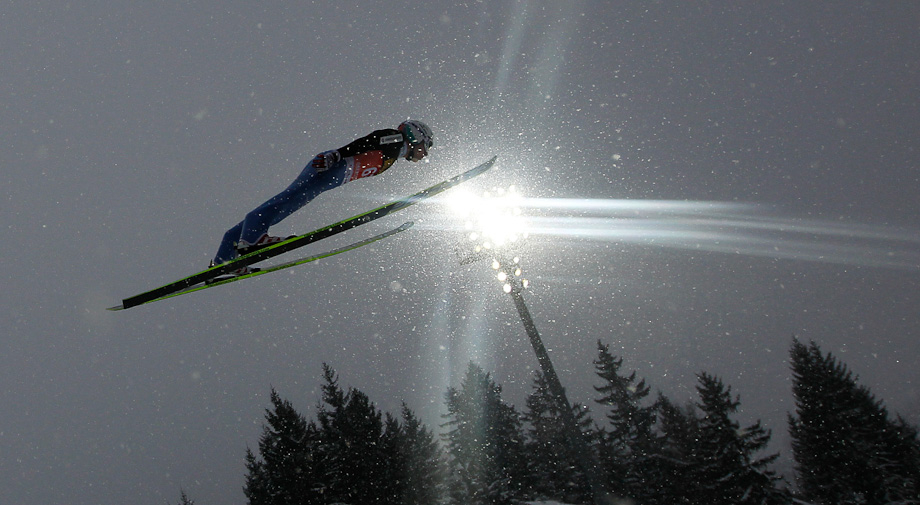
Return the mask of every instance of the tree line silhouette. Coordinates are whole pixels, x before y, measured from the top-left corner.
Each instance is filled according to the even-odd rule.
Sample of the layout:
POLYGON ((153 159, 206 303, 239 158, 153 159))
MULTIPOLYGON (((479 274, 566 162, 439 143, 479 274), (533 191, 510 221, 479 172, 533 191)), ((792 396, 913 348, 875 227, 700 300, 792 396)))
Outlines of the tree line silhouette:
MULTIPOLYGON (((594 401, 600 422, 586 405, 571 406, 584 438, 594 452, 607 487, 622 503, 712 505, 812 503, 826 505, 920 504, 920 443, 917 427, 894 415, 843 365, 813 342, 805 344, 793 339, 790 355, 795 412, 788 416, 795 470, 794 482, 787 482, 771 468, 779 454, 764 454, 772 433, 759 422, 742 427, 735 418, 741 401, 720 378, 702 371, 697 377, 697 401, 678 406, 660 392, 654 397, 644 379, 622 369, 622 358, 611 354, 608 346, 598 341, 594 366, 598 381, 594 401)), ((446 412, 439 437, 404 404, 398 416, 381 412, 365 394, 355 388, 342 389, 335 371, 324 363, 322 388, 316 416, 308 420, 274 390, 256 453, 247 448, 245 495, 250 505, 403 504, 509 505, 529 500, 553 499, 573 504, 592 503, 591 491, 577 462, 586 455, 570 453, 558 406, 541 374, 536 372, 522 411, 502 400, 502 388, 480 367, 471 362, 459 386, 445 392, 446 412)))

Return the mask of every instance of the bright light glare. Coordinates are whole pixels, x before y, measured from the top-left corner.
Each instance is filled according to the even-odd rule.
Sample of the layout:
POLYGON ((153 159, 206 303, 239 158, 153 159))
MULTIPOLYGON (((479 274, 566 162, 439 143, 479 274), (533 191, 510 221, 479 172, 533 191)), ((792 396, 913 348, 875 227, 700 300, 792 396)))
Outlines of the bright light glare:
POLYGON ((523 200, 513 186, 507 189, 498 188, 484 193, 480 196, 467 191, 457 191, 446 199, 447 204, 457 216, 463 219, 468 238, 479 247, 488 250, 499 249, 527 237, 527 232, 520 205, 523 200))
POLYGON ((513 186, 506 190, 502 188, 494 189, 479 196, 467 191, 456 191, 446 202, 455 214, 464 221, 464 229, 471 242, 472 258, 479 256, 492 257, 491 267, 497 271, 496 276, 506 293, 527 288, 529 284, 527 280, 521 278, 522 274, 519 257, 508 260, 510 246, 527 237, 528 233, 519 203, 523 200, 513 186))

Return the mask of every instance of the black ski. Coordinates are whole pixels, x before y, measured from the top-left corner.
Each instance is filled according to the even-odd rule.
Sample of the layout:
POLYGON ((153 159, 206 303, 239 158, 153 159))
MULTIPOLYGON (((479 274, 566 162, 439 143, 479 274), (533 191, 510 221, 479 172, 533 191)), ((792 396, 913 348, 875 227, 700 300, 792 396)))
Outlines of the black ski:
MULTIPOLYGON (((406 230, 412 226, 413 222, 409 221, 396 228, 352 244, 322 253, 293 260, 260 269, 244 275, 234 276, 225 279, 215 278, 206 283, 201 283, 147 302, 150 303, 174 297, 251 278, 297 266, 343 253, 368 245, 406 230)), ((123 304, 106 309, 112 311, 124 310, 123 304)))
POLYGON ((286 240, 243 256, 149 291, 124 299, 121 308, 128 309, 166 296, 238 269, 276 256, 378 219, 398 210, 408 207, 479 175, 490 169, 496 160, 496 156, 474 168, 407 197, 393 201, 377 208, 316 230, 286 240))

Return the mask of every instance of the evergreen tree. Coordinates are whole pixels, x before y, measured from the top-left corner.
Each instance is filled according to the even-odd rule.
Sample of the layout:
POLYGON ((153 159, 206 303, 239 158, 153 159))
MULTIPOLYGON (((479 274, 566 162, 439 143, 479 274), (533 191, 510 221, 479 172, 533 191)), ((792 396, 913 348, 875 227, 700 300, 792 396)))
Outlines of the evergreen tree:
POLYGON ((381 470, 377 493, 380 498, 380 503, 400 503, 407 479, 405 459, 403 455, 403 443, 401 429, 398 419, 389 413, 385 413, 384 417, 382 434, 379 443, 379 451, 384 459, 385 465, 381 470))
POLYGON ((690 404, 683 408, 677 406, 660 393, 658 400, 659 411, 660 451, 658 457, 658 469, 659 493, 656 502, 678 505, 692 504, 697 503, 699 483, 693 473, 696 456, 697 443, 700 437, 699 418, 696 414, 694 405, 690 404))
POLYGON ((184 490, 180 490, 180 500, 177 505, 194 505, 195 502, 189 498, 187 494, 184 490))
POLYGON ((895 422, 888 421, 886 428, 882 433, 882 445, 887 456, 887 461, 882 461, 882 466, 886 474, 884 483, 887 490, 888 499, 893 502, 905 505, 920 505, 920 435, 916 426, 911 425, 898 415, 895 422))
POLYGON ((273 389, 271 393, 272 409, 266 411, 266 424, 259 442, 259 458, 247 448, 246 457, 247 476, 244 491, 250 505, 353 503, 415 505, 441 503, 445 494, 445 459, 436 438, 404 404, 402 410, 403 425, 390 413, 384 417, 364 393, 354 389, 340 389, 335 371, 323 364, 324 380, 318 415, 319 423, 308 421, 273 389))
MULTIPOLYGON (((584 458, 584 455, 572 453, 569 447, 567 430, 563 421, 558 402, 550 392, 545 376, 537 371, 534 375, 534 391, 526 398, 526 410, 521 418, 528 424, 527 438, 525 444, 529 466, 530 487, 537 497, 554 498, 569 502, 582 503, 590 502, 592 498, 591 490, 576 458, 584 458)), ((582 433, 588 439, 594 435, 591 429, 592 422, 587 408, 579 405, 573 405, 572 410, 582 433)))
POLYGON ((698 502, 712 505, 723 504, 727 505, 784 503, 784 494, 776 488, 777 476, 766 467, 777 458, 776 454, 757 459, 753 455, 766 447, 772 435, 757 422, 741 431, 738 421, 731 419, 740 405, 738 398, 732 398, 730 388, 725 386, 720 379, 701 372, 697 389, 700 396, 699 407, 702 413, 698 430, 699 440, 694 451, 693 475, 698 483, 698 502))
POLYGON ((600 460, 607 470, 611 489, 616 495, 628 497, 643 503, 651 503, 659 492, 657 488, 657 438, 654 431, 657 414, 657 404, 642 405, 651 391, 644 380, 637 380, 635 370, 627 376, 621 375, 622 358, 615 357, 609 351, 609 347, 598 341, 598 357, 594 362, 597 375, 603 380, 602 385, 594 388, 602 396, 595 401, 608 407, 609 431, 604 433, 600 460))
POLYGON ((806 500, 821 504, 920 504, 920 444, 917 437, 917 430, 900 419, 892 421, 882 403, 865 387, 858 385, 851 372, 830 354, 824 355, 814 342, 807 346, 794 340, 790 351, 796 416, 788 416, 799 489, 806 500))
POLYGON ((395 483, 385 481, 391 472, 388 468, 392 454, 384 453, 384 426, 381 413, 370 401, 366 394, 356 389, 350 389, 346 392, 339 387, 337 376, 332 368, 324 364, 323 402, 317 415, 321 440, 321 460, 323 464, 327 503, 379 504, 398 503, 399 491, 394 489, 395 483))
POLYGON ((522 429, 520 417, 514 407, 504 403, 501 398, 501 387, 495 384, 487 373, 471 362, 459 389, 449 388, 446 394, 448 431, 445 435, 451 473, 449 496, 453 503, 468 505, 508 505, 516 498, 521 496, 526 478, 526 464, 524 459, 522 429))
POLYGON ((276 391, 272 388, 271 399, 274 409, 266 411, 267 426, 263 426, 263 433, 259 442, 260 460, 247 448, 246 460, 247 474, 244 492, 250 505, 269 505, 312 504, 321 503, 322 489, 317 485, 321 481, 319 467, 313 457, 318 443, 318 435, 315 425, 306 421, 293 407, 289 402, 280 398, 276 391))
POLYGON ((435 436, 412 412, 407 406, 403 403, 400 449, 401 460, 404 466, 404 482, 401 503, 408 505, 426 505, 440 503, 442 498, 446 495, 445 480, 446 475, 444 455, 435 436))

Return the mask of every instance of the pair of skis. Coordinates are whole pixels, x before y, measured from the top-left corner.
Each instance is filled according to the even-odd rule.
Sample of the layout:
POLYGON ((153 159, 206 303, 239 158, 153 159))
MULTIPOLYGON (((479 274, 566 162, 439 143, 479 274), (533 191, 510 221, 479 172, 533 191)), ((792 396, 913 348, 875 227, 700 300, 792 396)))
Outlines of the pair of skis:
POLYGON ((491 168, 497 157, 493 158, 467 171, 407 197, 396 200, 377 208, 305 234, 296 236, 176 281, 131 297, 124 299, 121 305, 111 307, 107 310, 122 310, 200 290, 288 268, 345 252, 377 241, 403 231, 411 226, 411 222, 384 233, 326 253, 294 260, 250 273, 222 280, 216 279, 233 271, 268 259, 378 219, 391 213, 408 207, 479 175, 491 168))

